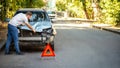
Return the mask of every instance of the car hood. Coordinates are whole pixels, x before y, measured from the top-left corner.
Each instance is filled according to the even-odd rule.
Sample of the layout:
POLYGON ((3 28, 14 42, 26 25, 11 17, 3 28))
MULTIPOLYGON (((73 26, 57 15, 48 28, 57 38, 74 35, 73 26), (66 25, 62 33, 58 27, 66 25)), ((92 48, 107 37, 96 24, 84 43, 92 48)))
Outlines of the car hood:
MULTIPOLYGON (((49 21, 41 21, 37 22, 29 22, 30 24, 33 28, 34 30, 35 28, 36 32, 42 32, 44 30, 42 29, 51 28, 52 27, 52 23, 49 21)), ((26 26, 20 26, 20 29, 29 30, 31 30, 26 26)))

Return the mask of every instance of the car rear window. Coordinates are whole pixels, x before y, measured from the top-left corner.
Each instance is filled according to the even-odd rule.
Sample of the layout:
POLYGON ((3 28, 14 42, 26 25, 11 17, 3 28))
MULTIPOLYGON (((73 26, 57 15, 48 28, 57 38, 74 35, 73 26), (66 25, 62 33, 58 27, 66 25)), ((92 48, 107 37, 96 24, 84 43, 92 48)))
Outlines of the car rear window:
POLYGON ((55 14, 55 12, 53 11, 47 11, 48 14, 55 14))

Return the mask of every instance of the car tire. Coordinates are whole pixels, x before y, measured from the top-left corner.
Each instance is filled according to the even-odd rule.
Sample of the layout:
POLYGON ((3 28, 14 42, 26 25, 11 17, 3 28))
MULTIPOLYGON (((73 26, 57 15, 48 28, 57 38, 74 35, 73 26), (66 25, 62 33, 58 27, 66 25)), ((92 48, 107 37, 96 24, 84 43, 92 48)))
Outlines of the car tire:
POLYGON ((52 51, 56 50, 54 48, 54 42, 53 40, 50 44, 52 49, 54 50, 52 51))

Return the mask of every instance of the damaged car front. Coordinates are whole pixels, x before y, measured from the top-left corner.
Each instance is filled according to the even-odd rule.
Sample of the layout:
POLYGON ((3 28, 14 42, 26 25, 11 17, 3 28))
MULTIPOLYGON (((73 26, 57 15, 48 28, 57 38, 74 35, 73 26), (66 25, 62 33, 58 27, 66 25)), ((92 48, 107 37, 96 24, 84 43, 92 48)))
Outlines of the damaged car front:
POLYGON ((22 45, 31 45, 36 46, 37 45, 38 46, 45 45, 49 43, 54 51, 54 41, 55 33, 56 33, 54 28, 53 27, 50 19, 46 12, 43 10, 18 10, 16 13, 16 14, 21 13, 26 13, 28 11, 32 12, 32 16, 30 20, 29 21, 30 25, 36 30, 36 33, 34 33, 26 26, 24 24, 20 26, 18 26, 19 34, 19 44, 22 45))

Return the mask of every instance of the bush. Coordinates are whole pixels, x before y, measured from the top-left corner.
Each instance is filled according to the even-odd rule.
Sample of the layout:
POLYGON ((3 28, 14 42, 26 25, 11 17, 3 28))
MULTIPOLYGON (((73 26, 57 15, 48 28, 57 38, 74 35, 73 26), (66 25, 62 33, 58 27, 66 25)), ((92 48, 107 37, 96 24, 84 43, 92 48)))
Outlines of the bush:
POLYGON ((103 23, 112 24, 114 26, 120 23, 120 2, 119 2, 116 0, 110 1, 112 0, 108 0, 104 1, 101 1, 100 5, 102 9, 102 13, 100 14, 103 14, 102 17, 99 18, 105 22, 103 23))

